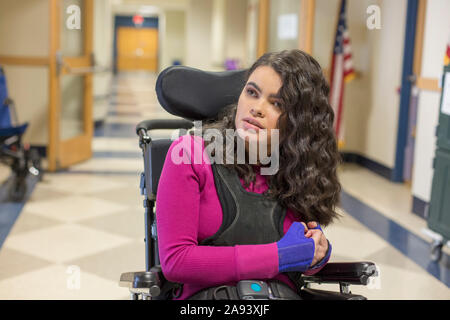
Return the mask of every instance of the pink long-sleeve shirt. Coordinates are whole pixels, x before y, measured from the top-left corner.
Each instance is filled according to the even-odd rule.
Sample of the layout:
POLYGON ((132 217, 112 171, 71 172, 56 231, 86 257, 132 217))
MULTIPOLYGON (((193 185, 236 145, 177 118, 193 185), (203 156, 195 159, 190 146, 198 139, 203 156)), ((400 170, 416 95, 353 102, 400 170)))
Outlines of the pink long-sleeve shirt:
MULTIPOLYGON (((221 285, 235 285, 238 281, 246 279, 278 279, 295 288, 287 276, 278 272, 278 253, 276 243, 253 245, 215 246, 204 246, 198 244, 203 240, 215 234, 221 225, 223 217, 222 209, 216 190, 212 169, 207 155, 203 155, 205 146, 202 138, 197 136, 185 135, 174 141, 167 154, 159 182, 156 203, 156 214, 159 251, 161 266, 167 280, 184 284, 182 295, 177 299, 185 299, 204 288, 221 285)), ((256 193, 262 193, 268 189, 266 178, 257 172, 256 180, 245 190, 256 193)), ((283 228, 285 233, 296 219, 293 212, 288 209, 283 228)), ((304 274, 314 274, 322 268, 309 270, 304 274)))

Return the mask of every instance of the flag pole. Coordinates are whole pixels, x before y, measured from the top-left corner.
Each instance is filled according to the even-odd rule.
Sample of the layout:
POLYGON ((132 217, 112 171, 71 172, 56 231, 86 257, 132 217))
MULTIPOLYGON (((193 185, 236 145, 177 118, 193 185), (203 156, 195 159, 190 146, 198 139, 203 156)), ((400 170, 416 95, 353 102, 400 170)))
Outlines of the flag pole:
MULTIPOLYGON (((328 70, 328 79, 330 87, 330 97, 328 98, 331 98, 332 90, 331 86, 332 84, 334 68, 334 52, 336 37, 338 30, 340 18, 340 13, 343 3, 344 0, 340 0, 338 5, 337 8, 337 14, 334 16, 336 17, 335 24, 335 31, 334 33, 332 46, 330 58, 330 62, 328 70)), ((338 150, 342 149, 343 145, 343 142, 339 140, 339 138, 337 134, 336 137, 338 150)), ((337 116, 337 114, 334 115, 335 121, 337 121, 338 114, 337 116)))

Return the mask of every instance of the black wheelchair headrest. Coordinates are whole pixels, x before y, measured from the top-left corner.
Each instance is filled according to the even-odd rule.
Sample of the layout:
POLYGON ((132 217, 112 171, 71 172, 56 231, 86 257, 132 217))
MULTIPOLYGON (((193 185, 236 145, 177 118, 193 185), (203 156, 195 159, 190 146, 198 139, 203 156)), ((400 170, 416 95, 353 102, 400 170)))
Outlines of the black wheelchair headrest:
POLYGON ((247 70, 226 71, 218 72, 210 72, 184 66, 172 66, 164 70, 159 74, 156 85, 157 98, 164 109, 174 115, 191 120, 203 120, 215 118, 221 109, 226 106, 237 102, 240 94, 245 84, 245 77, 247 70))

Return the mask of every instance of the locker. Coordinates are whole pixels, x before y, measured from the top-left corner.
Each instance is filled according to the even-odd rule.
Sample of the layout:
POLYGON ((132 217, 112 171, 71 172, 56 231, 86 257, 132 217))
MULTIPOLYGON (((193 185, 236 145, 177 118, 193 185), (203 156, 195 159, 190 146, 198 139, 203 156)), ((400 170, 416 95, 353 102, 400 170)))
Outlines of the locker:
MULTIPOLYGON (((441 108, 440 109, 441 111, 439 117, 439 122, 437 130, 437 146, 438 148, 442 148, 450 151, 450 115, 446 114, 442 112, 442 103, 444 94, 441 95, 440 104, 441 108)), ((442 82, 442 86, 440 87, 444 88, 444 84, 443 82, 445 78, 445 74, 450 71, 450 66, 446 66, 444 69, 443 77, 442 82)))
POLYGON ((437 140, 436 142, 437 146, 433 166, 434 168, 428 218, 427 223, 429 229, 438 234, 439 238, 435 238, 431 247, 431 260, 438 261, 441 257, 442 246, 450 239, 450 116, 442 111, 443 97, 450 94, 450 92, 446 92, 444 84, 446 72, 450 72, 450 66, 445 66, 442 81, 442 92, 440 102, 440 106, 439 123, 436 132, 437 140))
POLYGON ((434 162, 434 173, 433 177, 431 197, 428 220, 428 227, 432 230, 440 234, 446 239, 450 239, 450 150, 438 149, 436 152, 436 156, 434 162))

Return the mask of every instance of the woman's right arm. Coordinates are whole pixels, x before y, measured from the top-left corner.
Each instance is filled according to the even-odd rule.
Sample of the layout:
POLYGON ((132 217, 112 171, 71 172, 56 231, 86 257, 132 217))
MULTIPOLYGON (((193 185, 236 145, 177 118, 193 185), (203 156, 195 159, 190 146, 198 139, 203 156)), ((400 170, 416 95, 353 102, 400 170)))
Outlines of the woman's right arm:
POLYGON ((272 278, 278 274, 278 257, 277 244, 273 243, 261 245, 247 245, 228 247, 198 246, 198 239, 200 199, 200 179, 198 171, 202 166, 194 163, 194 148, 199 148, 203 151, 202 141, 198 145, 198 140, 194 141, 194 137, 184 136, 173 142, 168 152, 159 182, 156 203, 158 239, 159 251, 162 270, 167 279, 174 282, 210 285, 215 285, 247 279, 259 279, 272 278))

